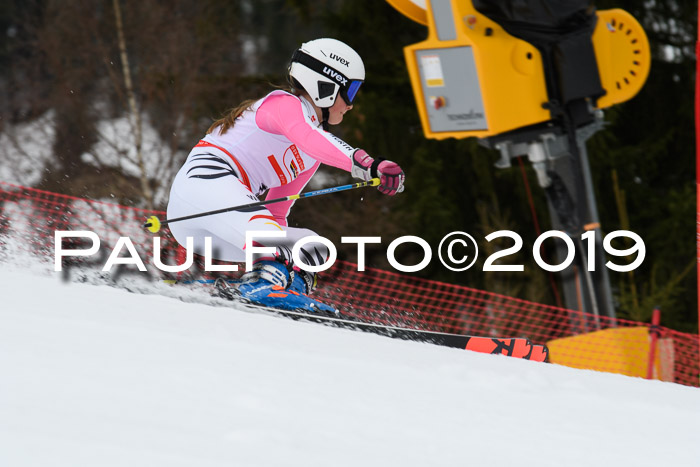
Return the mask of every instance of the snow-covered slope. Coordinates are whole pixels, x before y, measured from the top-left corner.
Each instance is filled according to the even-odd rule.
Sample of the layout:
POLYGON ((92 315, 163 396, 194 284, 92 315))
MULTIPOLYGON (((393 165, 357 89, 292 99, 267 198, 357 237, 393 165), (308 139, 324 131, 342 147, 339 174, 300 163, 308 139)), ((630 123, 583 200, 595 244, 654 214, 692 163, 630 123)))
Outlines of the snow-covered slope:
POLYGON ((224 303, 195 304, 157 295, 136 294, 105 286, 63 283, 58 279, 24 272, 0 263, 0 466, 22 466, 357 466, 526 465, 551 466, 700 466, 700 389, 438 347, 234 310, 224 303))

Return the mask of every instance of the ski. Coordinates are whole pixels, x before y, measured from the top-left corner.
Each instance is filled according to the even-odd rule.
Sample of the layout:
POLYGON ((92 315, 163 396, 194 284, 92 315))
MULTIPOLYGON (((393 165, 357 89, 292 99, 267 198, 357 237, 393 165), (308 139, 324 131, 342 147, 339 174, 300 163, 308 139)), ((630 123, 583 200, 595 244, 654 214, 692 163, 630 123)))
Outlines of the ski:
POLYGON ((248 302, 231 292, 230 288, 224 288, 215 283, 218 296, 224 299, 232 301, 252 311, 262 311, 275 315, 298 320, 302 320, 332 326, 372 333, 392 338, 428 343, 441 346, 464 349, 481 353, 496 354, 546 363, 548 355, 548 350, 546 346, 534 345, 526 338, 513 338, 474 336, 416 329, 384 324, 370 323, 347 318, 320 314, 312 314, 302 311, 294 311, 268 307, 248 302))
MULTIPOLYGON (((193 279, 189 280, 171 279, 163 279, 162 282, 166 284, 172 285, 177 284, 214 284, 216 280, 212 279, 193 279)), ((230 280, 226 282, 233 283, 238 282, 235 280, 230 280)))
POLYGON ((549 348, 545 345, 532 345, 532 353, 529 359, 534 361, 543 362, 549 362, 549 348))

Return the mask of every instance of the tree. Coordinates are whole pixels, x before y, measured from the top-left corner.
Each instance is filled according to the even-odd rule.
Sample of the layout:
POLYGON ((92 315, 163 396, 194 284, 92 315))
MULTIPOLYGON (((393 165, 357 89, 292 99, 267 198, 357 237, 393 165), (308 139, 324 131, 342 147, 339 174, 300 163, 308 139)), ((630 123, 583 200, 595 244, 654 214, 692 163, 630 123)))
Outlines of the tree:
MULTIPOLYGON (((435 247, 444 235, 458 229, 480 237, 499 228, 517 231, 530 246, 537 235, 525 181, 532 187, 532 204, 542 232, 550 228, 544 197, 528 164, 503 170, 494 168, 498 155, 479 146, 475 140, 426 140, 423 135, 403 56, 403 47, 424 40, 428 29, 405 18, 383 1, 240 0, 231 2, 178 0, 120 0, 125 48, 128 54, 135 106, 143 122, 142 154, 156 206, 163 207, 173 174, 212 120, 245 99, 266 94, 270 83, 284 85, 289 56, 301 42, 325 35, 349 42, 364 59, 368 74, 353 109, 336 133, 351 144, 400 163, 407 173, 406 193, 390 199, 373 190, 347 192, 322 200, 299 201, 292 212, 290 223, 306 226, 337 242, 342 235, 381 235, 383 246, 369 248, 368 266, 387 267, 386 245, 398 235, 420 235, 435 247)), ((123 204, 145 206, 147 197, 134 162, 133 133, 125 122, 129 107, 117 38, 113 0, 7 0, 0 8, 0 53, 0 123, 2 169, 35 186, 72 195, 112 199, 123 204)), ((652 44, 653 60, 650 77, 638 97, 605 111, 606 128, 589 141, 588 149, 603 231, 608 232, 627 227, 641 235, 647 246, 647 260, 634 274, 612 275, 619 316, 646 320, 655 304, 662 305, 665 323, 681 330, 695 330, 697 315, 694 239, 695 198, 692 87, 695 76, 696 3, 673 0, 599 0, 598 9, 624 8, 642 23, 652 44)), ((545 303, 558 304, 556 290, 525 249, 511 261, 525 264, 526 274, 486 275, 477 266, 465 273, 453 273, 435 261, 421 273, 425 277, 473 286, 545 303)), ((351 179, 342 170, 323 170, 326 183, 345 183, 351 179)), ((398 250, 405 263, 416 262, 421 250, 408 248, 398 250)), ((355 259, 353 248, 341 249, 341 257, 355 259)), ((482 242, 483 250, 506 247, 482 242)))
MULTIPOLYGON (((40 179, 32 182, 37 187, 79 196, 116 199, 125 204, 147 205, 150 197, 147 191, 154 190, 156 203, 163 204, 174 171, 208 123, 213 113, 210 104, 224 90, 235 89, 242 60, 236 26, 239 6, 210 1, 197 3, 182 0, 171 2, 103 1, 70 0, 62 1, 48 0, 33 10, 26 24, 27 31, 17 46, 18 56, 8 73, 9 88, 34 90, 30 103, 18 99, 11 102, 5 114, 19 116, 9 120, 16 125, 49 109, 49 132, 45 135, 34 134, 35 141, 16 140, 17 145, 3 148, 5 158, 12 160, 14 154, 30 156, 36 146, 52 146, 52 154, 36 163, 40 179), (119 6, 123 17, 122 51, 128 52, 128 66, 122 68, 114 5, 119 6), (143 170, 148 171, 148 183, 140 183, 139 153, 143 154, 143 170), (217 34, 225 26, 231 30, 228 35, 217 34), (125 76, 132 78, 131 86, 125 86, 125 76), (129 113, 134 126, 128 124, 129 113)), ((5 132, 11 136, 13 127, 5 132)))

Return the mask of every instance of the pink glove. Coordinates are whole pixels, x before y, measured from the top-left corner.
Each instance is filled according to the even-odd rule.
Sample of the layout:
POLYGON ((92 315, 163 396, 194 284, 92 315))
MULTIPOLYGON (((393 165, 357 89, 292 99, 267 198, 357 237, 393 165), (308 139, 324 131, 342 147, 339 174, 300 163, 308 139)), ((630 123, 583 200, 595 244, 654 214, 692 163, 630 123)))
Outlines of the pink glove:
POLYGON ((380 184, 378 190, 384 194, 392 196, 404 190, 404 183, 405 175, 400 166, 394 162, 386 160, 380 158, 374 159, 363 150, 359 149, 353 153, 353 166, 351 171, 351 175, 356 178, 366 181, 378 177, 380 178, 380 184))

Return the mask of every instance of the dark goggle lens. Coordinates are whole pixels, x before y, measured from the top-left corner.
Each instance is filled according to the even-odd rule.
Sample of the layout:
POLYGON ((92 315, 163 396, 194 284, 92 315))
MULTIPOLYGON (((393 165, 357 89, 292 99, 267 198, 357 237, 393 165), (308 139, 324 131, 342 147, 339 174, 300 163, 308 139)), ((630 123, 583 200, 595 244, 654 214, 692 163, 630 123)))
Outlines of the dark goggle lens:
POLYGON ((354 81, 351 81, 346 93, 347 97, 348 104, 353 102, 354 99, 359 89, 362 84, 362 81, 356 80, 352 80, 354 81))

